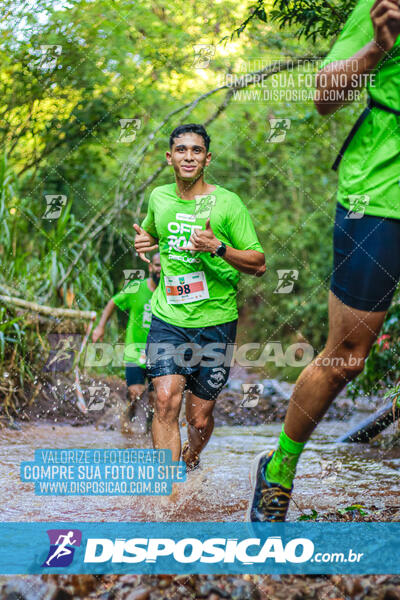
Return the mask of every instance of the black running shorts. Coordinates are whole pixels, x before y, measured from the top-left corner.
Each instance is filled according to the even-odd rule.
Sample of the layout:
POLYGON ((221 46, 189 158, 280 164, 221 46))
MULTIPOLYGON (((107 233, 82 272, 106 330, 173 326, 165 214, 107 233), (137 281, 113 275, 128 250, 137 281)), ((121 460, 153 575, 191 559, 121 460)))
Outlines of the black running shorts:
POLYGON ((400 220, 352 213, 338 203, 334 231, 334 269, 331 280, 331 291, 346 305, 364 311, 383 311, 388 309, 400 278, 400 220))
POLYGON ((219 325, 200 328, 189 328, 172 325, 153 315, 150 329, 147 340, 146 354, 147 358, 147 375, 151 378, 174 374, 180 374, 186 376, 186 386, 192 393, 200 398, 214 401, 227 381, 233 356, 236 333, 237 320, 219 325))

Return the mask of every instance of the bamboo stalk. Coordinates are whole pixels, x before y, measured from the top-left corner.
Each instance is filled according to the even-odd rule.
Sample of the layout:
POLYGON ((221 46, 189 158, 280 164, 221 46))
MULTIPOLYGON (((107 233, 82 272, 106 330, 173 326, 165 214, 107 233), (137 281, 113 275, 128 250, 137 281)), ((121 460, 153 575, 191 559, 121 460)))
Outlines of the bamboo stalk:
POLYGON ((12 295, 19 296, 20 294, 21 293, 17 290, 16 289, 4 284, 5 283, 0 283, 0 291, 4 292, 9 295, 10 294, 14 294, 12 295))
POLYGON ((0 301, 6 302, 32 311, 57 317, 63 317, 81 319, 88 319, 92 320, 96 319, 97 315, 96 311, 83 311, 72 309, 57 308, 41 305, 18 298, 8 296, 0 295, 0 301))
POLYGON ((376 412, 361 423, 339 438, 335 441, 342 443, 367 443, 390 425, 400 418, 400 409, 396 408, 395 407, 391 400, 390 402, 376 412))

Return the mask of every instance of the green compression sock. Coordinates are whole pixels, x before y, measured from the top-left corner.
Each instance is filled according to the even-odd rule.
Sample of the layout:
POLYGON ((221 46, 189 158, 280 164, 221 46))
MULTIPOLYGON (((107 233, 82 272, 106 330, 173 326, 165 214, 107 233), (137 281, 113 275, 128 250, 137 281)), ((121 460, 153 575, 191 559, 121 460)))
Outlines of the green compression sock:
POLYGON ((305 443, 296 442, 288 437, 284 431, 284 426, 282 429, 279 439, 279 445, 271 460, 266 468, 265 477, 269 482, 277 483, 287 488, 291 488, 295 474, 297 463, 303 450, 305 443))

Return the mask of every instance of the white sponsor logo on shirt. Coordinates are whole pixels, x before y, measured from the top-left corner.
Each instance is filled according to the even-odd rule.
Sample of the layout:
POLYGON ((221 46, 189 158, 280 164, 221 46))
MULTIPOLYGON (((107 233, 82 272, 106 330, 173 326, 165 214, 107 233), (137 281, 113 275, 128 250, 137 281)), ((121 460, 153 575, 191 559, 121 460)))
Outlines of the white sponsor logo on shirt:
POLYGON ((179 221, 186 221, 195 222, 196 218, 197 217, 193 214, 180 213, 176 213, 176 220, 179 221))

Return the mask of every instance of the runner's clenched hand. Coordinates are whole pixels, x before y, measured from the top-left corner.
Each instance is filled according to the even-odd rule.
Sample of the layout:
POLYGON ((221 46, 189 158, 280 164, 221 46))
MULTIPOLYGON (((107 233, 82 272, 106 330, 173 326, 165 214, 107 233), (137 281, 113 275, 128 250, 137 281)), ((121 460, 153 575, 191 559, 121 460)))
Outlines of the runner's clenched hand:
POLYGON ((134 223, 133 227, 137 233, 134 244, 136 252, 138 253, 140 258, 145 262, 150 263, 150 261, 145 255, 146 252, 149 252, 158 248, 158 244, 155 243, 156 239, 138 225, 134 223))
POLYGON ((395 43, 400 32, 400 8, 396 0, 376 0, 370 12, 372 22, 374 29, 374 37, 376 45, 382 50, 386 52, 390 51, 395 43))
POLYGON ((220 242, 214 234, 210 224, 210 219, 207 219, 206 226, 205 230, 194 230, 189 240, 189 244, 187 248, 194 251, 203 252, 214 252, 220 246, 220 242))
POLYGON ((101 342, 103 339, 105 331, 104 327, 103 327, 99 325, 94 330, 92 336, 92 340, 94 343, 100 340, 101 342))

